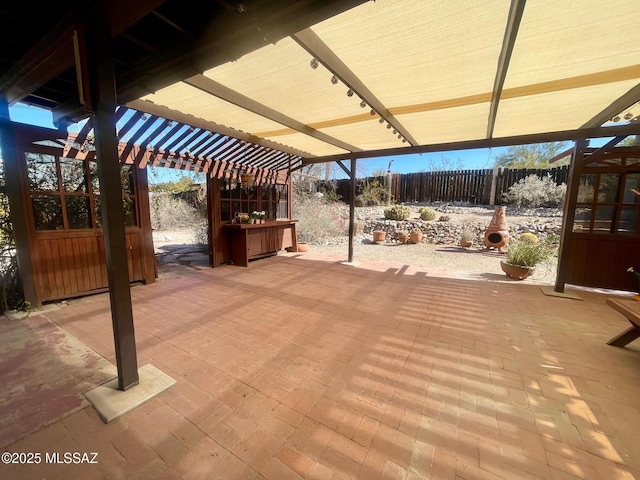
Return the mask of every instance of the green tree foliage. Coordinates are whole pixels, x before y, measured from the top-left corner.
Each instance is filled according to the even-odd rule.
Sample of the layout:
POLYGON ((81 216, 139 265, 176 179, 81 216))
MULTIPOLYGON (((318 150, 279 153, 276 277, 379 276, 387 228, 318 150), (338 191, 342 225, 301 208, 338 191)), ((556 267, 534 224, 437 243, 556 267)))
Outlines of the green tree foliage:
POLYGON ((188 176, 181 176, 177 181, 163 182, 158 183, 154 185, 150 185, 149 190, 153 192, 162 192, 174 194, 197 190, 199 186, 195 185, 194 179, 188 176))
POLYGON ((546 168, 567 165, 570 157, 567 157, 551 165, 549 164, 549 160, 569 147, 566 142, 552 142, 550 143, 545 143, 526 145, 512 146, 508 148, 506 152, 496 156, 494 165, 499 167, 520 168, 546 168))

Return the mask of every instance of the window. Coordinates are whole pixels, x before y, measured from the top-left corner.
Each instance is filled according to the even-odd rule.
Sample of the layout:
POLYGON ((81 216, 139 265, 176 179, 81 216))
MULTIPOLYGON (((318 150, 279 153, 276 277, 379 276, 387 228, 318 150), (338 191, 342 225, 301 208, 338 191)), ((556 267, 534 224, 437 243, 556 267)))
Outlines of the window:
MULTIPOLYGON (((101 228, 100 193, 96 162, 62 157, 50 153, 34 152, 25 152, 25 158, 31 204, 36 230, 71 230, 101 228)), ((121 171, 121 179, 123 191, 123 203, 125 210, 125 226, 137 226, 136 203, 133 170, 126 164, 121 171)))
POLYGON ((287 218, 287 199, 288 185, 265 185, 250 187, 242 187, 237 179, 220 179, 221 217, 221 221, 231 221, 237 213, 250 213, 254 211, 265 211, 268 219, 272 220, 277 219, 287 218))
MULTIPOLYGON (((635 235, 640 234, 639 226, 640 204, 640 173, 629 171, 631 169, 619 168, 615 173, 605 172, 601 173, 589 167, 580 178, 573 231, 602 234, 620 234, 635 235)), ((634 165, 637 171, 637 161, 627 158, 619 164, 634 165)))

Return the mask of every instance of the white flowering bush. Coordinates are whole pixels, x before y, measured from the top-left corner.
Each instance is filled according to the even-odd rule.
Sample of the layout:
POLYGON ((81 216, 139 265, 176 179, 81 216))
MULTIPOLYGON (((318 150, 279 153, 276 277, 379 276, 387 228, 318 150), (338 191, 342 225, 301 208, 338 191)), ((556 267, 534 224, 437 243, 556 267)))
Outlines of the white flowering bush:
POLYGON ((549 176, 542 178, 534 174, 532 174, 521 180, 509 188, 508 192, 503 195, 503 200, 505 203, 519 207, 535 208, 540 207, 559 207, 563 205, 566 192, 566 184, 557 185, 553 179, 549 176))

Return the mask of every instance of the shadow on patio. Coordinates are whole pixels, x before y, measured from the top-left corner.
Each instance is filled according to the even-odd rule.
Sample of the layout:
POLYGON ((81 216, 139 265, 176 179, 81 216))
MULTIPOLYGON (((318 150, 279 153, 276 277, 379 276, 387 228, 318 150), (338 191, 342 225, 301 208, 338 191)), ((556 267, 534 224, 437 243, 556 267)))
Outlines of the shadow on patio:
MULTIPOLYGON (((90 406, 74 413, 4 448, 11 452, 98 452, 98 465, 0 465, 1 478, 188 478, 265 479, 312 478, 500 479, 640 478, 640 448, 636 442, 640 423, 640 350, 635 343, 623 349, 607 346, 606 341, 626 327, 626 320, 605 304, 605 294, 580 291, 581 301, 544 296, 534 283, 475 281, 432 274, 427 268, 366 262, 351 267, 315 254, 288 254, 250 263, 249 268, 225 266, 132 289, 140 366, 149 362, 177 380, 177 386, 111 424, 104 425, 90 406)), ((76 300, 45 316, 113 363, 114 357, 108 296, 100 295, 76 300)))

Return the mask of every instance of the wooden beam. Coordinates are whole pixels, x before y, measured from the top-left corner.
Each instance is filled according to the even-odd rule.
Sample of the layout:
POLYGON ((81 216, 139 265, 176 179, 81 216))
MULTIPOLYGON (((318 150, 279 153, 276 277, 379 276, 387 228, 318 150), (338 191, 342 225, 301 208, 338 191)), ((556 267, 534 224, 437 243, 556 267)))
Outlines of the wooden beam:
POLYGON ((319 62, 323 64, 328 70, 341 79, 341 81, 364 101, 371 108, 382 118, 400 133, 407 141, 411 145, 418 145, 418 142, 404 126, 360 79, 311 29, 308 28, 292 35, 292 38, 304 49, 319 62))
POLYGON ((9 203, 9 211, 13 232, 19 274, 23 289, 24 300, 30 302, 33 307, 39 307, 41 303, 35 283, 32 258, 33 246, 33 241, 25 212, 30 206, 25 197, 29 194, 25 190, 28 183, 20 177, 20 164, 23 160, 18 155, 14 123, 10 121, 8 102, 4 96, 0 95, 0 146, 2 150, 2 156, 5 179, 5 190, 9 203))
POLYGON ((490 106, 486 138, 492 138, 498 109, 498 108, 511 57, 517 36, 519 27, 527 0, 512 0, 507 22, 501 51, 499 57, 490 106))
POLYGON ((575 212, 577 201, 577 196, 580 184, 580 177, 583 166, 584 149, 586 148, 586 140, 582 139, 576 142, 572 158, 569 169, 563 215, 560 245, 558 256, 558 263, 554 291, 560 293, 564 292, 567 276, 569 264, 569 255, 571 251, 573 226, 575 221, 575 212))
POLYGON ((115 116, 116 108, 116 96, 111 43, 107 24, 103 15, 98 14, 87 36, 89 66, 88 70, 94 108, 95 140, 99 180, 101 187, 102 220, 105 242, 105 249, 118 378, 119 390, 126 390, 138 384, 137 357, 129 279, 124 210, 122 202, 121 169, 119 158, 115 116))
POLYGON ((626 136, 616 136, 611 140, 588 155, 584 155, 582 161, 585 165, 594 161, 596 161, 600 158, 604 156, 614 147, 626 138, 626 136))
POLYGON ((580 129, 505 137, 446 143, 415 146, 375 150, 317 157, 303 157, 303 165, 331 162, 341 160, 359 158, 373 158, 435 152, 463 150, 518 145, 522 145, 560 141, 573 141, 581 139, 608 137, 620 135, 640 135, 640 123, 619 126, 584 128, 580 129))
POLYGON ((180 122, 189 125, 207 130, 241 140, 288 153, 301 157, 308 157, 309 153, 278 143, 274 142, 243 132, 212 122, 206 121, 178 111, 143 100, 136 100, 127 104, 128 107, 161 117, 180 122))
POLYGON ((348 257, 348 262, 352 264, 354 253, 354 246, 353 244, 355 232, 355 208, 356 186, 356 159, 352 159, 350 169, 350 192, 349 215, 349 234, 348 257))
POLYGON ((610 120, 616 115, 628 108, 632 105, 640 101, 640 84, 638 84, 623 95, 617 99, 604 109, 593 117, 582 126, 584 128, 599 126, 610 120))
POLYGON ((280 112, 260 103, 225 86, 203 75, 196 75, 184 80, 185 83, 213 96, 224 100, 246 110, 283 125, 293 130, 346 150, 351 151, 361 151, 361 149, 319 131, 280 112))

